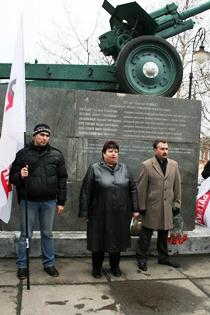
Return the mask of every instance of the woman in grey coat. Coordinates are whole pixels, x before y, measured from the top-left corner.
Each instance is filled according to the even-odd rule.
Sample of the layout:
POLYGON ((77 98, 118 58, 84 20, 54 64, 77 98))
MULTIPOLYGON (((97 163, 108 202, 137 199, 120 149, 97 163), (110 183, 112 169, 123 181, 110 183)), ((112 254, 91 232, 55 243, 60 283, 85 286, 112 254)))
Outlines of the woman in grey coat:
POLYGON ((130 221, 132 212, 138 211, 137 192, 136 185, 129 170, 125 164, 118 162, 119 146, 115 141, 106 141, 102 150, 102 160, 91 165, 88 169, 82 184, 80 194, 80 198, 79 217, 87 217, 87 247, 92 253, 92 273, 95 278, 100 278, 105 251, 109 253, 109 260, 111 269, 111 273, 115 276, 121 276, 121 271, 119 266, 120 260, 120 252, 126 250, 130 245, 130 221))

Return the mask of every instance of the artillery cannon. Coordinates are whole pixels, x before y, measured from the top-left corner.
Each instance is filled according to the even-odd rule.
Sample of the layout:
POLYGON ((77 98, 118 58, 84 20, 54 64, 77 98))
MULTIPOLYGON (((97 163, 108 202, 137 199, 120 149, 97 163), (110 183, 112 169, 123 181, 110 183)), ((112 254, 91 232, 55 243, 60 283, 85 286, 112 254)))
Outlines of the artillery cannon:
POLYGON ((140 6, 135 2, 120 5, 115 8, 106 0, 104 0, 103 7, 111 16, 110 21, 111 31, 104 34, 99 37, 100 43, 99 45, 105 56, 112 56, 116 61, 116 74, 122 91, 129 93, 136 93, 154 95, 158 95, 173 96, 179 88, 182 81, 183 73, 183 68, 181 60, 178 53, 174 47, 169 43, 165 39, 173 36, 185 31, 193 28, 194 22, 188 18, 204 11, 210 8, 210 1, 194 8, 190 8, 181 13, 177 12, 177 5, 172 3, 163 8, 149 14, 140 6))
MULTIPOLYGON (((194 22, 189 18, 206 10, 210 9, 210 0, 196 7, 188 9, 184 12, 178 13, 176 4, 172 3, 163 8, 149 14, 140 6, 135 2, 119 5, 115 8, 106 0, 104 0, 103 7, 111 16, 110 21, 111 31, 107 32, 99 37, 101 50, 105 56, 112 56, 114 60, 114 65, 70 65, 48 64, 26 64, 25 68, 27 84, 36 86, 86 90, 110 91, 152 95, 173 96, 179 88, 182 81, 183 73, 183 66, 179 55, 176 50, 166 39, 185 31, 193 28, 194 22)), ((11 64, 0 64, 0 79, 4 79, 9 78, 11 64)))

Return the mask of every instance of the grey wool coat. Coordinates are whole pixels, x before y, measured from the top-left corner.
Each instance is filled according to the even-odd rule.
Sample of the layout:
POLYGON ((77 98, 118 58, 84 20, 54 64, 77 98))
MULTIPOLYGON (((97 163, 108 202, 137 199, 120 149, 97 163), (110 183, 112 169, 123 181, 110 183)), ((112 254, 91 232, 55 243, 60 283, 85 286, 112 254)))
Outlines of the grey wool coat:
POLYGON ((83 180, 80 193, 79 208, 79 217, 88 217, 87 228, 87 248, 92 251, 120 252, 126 250, 126 248, 130 247, 130 222, 132 211, 136 211, 138 208, 137 193, 137 187, 127 166, 123 163, 118 163, 113 169, 106 164, 103 160, 90 166, 83 180))
POLYGON ((152 229, 157 230, 168 230, 173 228, 173 218, 172 207, 181 207, 181 184, 180 175, 177 162, 168 158, 168 162, 165 177, 158 162, 155 156, 154 157, 143 162, 141 166, 138 181, 138 189, 139 205, 139 209, 146 210, 145 215, 142 216, 142 226, 152 229))

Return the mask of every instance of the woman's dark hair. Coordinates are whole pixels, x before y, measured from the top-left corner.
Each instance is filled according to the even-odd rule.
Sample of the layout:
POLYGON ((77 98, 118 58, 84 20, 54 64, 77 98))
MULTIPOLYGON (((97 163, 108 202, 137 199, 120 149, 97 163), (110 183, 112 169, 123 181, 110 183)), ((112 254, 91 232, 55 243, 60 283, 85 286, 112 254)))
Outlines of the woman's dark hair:
POLYGON ((164 143, 164 144, 168 142, 164 139, 156 139, 153 143, 153 149, 156 149, 159 143, 164 143))
POLYGON ((117 149, 119 153, 119 146, 117 142, 112 140, 108 140, 110 141, 106 141, 104 144, 102 151, 102 153, 104 153, 109 149, 117 149))

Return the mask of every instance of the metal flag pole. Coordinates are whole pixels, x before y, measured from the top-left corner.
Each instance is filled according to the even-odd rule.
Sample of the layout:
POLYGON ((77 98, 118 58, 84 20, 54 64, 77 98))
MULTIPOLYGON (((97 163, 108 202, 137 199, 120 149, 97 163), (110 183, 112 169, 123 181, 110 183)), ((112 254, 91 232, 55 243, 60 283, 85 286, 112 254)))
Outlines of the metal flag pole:
MULTIPOLYGON (((27 290, 30 290, 30 277, 29 260, 29 243, 28 226, 28 201, 27 186, 27 182, 28 180, 26 176, 25 181, 25 222, 26 240, 26 251, 27 269, 27 290)), ((24 132, 24 148, 26 148, 26 132, 24 132)))

